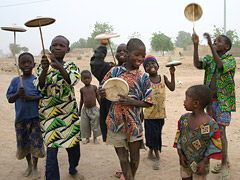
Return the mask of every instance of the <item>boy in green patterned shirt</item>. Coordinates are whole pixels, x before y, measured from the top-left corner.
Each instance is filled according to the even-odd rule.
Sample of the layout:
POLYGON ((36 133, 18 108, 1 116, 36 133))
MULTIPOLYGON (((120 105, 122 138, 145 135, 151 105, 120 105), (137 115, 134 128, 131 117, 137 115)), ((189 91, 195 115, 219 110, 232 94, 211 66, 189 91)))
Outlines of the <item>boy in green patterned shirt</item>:
POLYGON ((225 54, 230 50, 232 45, 231 40, 227 36, 223 35, 218 36, 214 41, 212 45, 211 39, 208 33, 204 33, 204 36, 208 39, 208 44, 212 52, 212 56, 206 55, 203 59, 199 60, 198 51, 199 37, 195 34, 192 35, 192 39, 194 46, 194 66, 199 69, 204 69, 205 73, 204 84, 212 90, 213 94, 213 100, 207 108, 208 114, 217 121, 220 129, 220 133, 222 144, 222 157, 221 164, 217 164, 215 168, 212 169, 212 172, 217 173, 221 172, 220 179, 230 179, 230 174, 227 165, 228 161, 227 154, 227 147, 226 126, 230 125, 231 117, 231 112, 235 112, 236 110, 235 88, 234 77, 236 67, 236 63, 235 58, 231 55, 225 54))

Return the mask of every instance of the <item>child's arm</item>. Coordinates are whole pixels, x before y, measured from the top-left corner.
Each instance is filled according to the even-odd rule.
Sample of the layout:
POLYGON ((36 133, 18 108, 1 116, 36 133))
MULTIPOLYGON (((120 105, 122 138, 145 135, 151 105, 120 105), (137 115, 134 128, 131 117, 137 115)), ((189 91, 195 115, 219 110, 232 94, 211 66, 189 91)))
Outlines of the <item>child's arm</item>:
POLYGON ((194 53, 193 57, 194 61, 194 66, 199 69, 202 67, 202 62, 199 61, 198 48, 199 43, 199 39, 198 35, 194 33, 192 36, 192 40, 194 45, 194 53))
POLYGON ((32 96, 27 94, 23 94, 22 97, 22 98, 25 102, 30 101, 35 101, 40 99, 42 97, 40 96, 32 96))
POLYGON ((171 77, 171 83, 166 76, 164 76, 164 80, 166 85, 170 91, 174 91, 175 89, 175 67, 173 66, 172 65, 169 69, 171 77))
POLYGON ((80 95, 81 99, 80 99, 79 112, 79 116, 81 116, 81 112, 83 105, 83 98, 82 87, 80 90, 80 95))
POLYGON ((96 85, 95 88, 96 98, 100 106, 100 96, 96 85))
POLYGON ((39 77, 39 85, 41 90, 43 88, 45 84, 45 80, 49 66, 49 62, 47 58, 47 56, 42 56, 41 64, 43 69, 39 77))
POLYGON ((19 87, 18 91, 14 94, 8 98, 8 102, 10 103, 14 103, 19 96, 23 95, 25 91, 23 87, 19 87))
POLYGON ((223 68, 223 64, 219 56, 214 48, 209 34, 208 33, 204 33, 204 36, 207 38, 209 47, 210 47, 212 54, 214 58, 214 60, 216 63, 217 68, 220 70, 224 69, 223 68))
POLYGON ((204 157, 204 159, 199 162, 197 166, 197 171, 196 172, 197 174, 201 174, 205 173, 205 169, 208 162, 209 162, 209 158, 208 157, 204 157))
POLYGON ((121 100, 119 100, 122 106, 130 106, 145 107, 149 107, 153 105, 151 104, 143 101, 135 100, 134 99, 127 97, 129 96, 120 95, 119 93, 120 99, 121 100))
POLYGON ((187 160, 185 155, 184 154, 181 149, 177 149, 177 150, 179 157, 180 165, 181 165, 186 168, 187 168, 188 161, 187 160))

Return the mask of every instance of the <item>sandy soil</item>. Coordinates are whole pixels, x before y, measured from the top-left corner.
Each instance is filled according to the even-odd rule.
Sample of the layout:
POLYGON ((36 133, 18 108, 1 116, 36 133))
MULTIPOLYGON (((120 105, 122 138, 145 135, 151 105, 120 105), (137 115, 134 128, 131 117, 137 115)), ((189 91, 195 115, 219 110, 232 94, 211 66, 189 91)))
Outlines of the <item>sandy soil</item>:
MULTIPOLYGON (((136 180, 171 180, 180 179, 179 174, 178 156, 176 152, 176 149, 172 148, 173 143, 177 126, 177 122, 181 114, 185 113, 185 109, 183 107, 184 93, 189 86, 196 84, 201 84, 203 81, 203 72, 194 68, 192 64, 192 57, 186 57, 182 59, 183 65, 177 67, 176 74, 176 81, 182 81, 183 83, 181 87, 178 86, 174 92, 166 91, 167 95, 167 118, 163 130, 163 142, 164 146, 161 155, 161 165, 160 170, 152 170, 153 161, 147 159, 147 150, 141 150, 141 155, 140 164, 136 176, 136 180)), ((14 105, 7 102, 6 96, 6 92, 12 78, 18 75, 15 70, 14 64, 12 59, 0 59, 1 66, 0 67, 0 112, 0 129, 0 180, 29 180, 33 178, 31 176, 26 178, 21 176, 27 165, 25 160, 18 161, 15 156, 16 150, 16 142, 14 126, 15 113, 14 110, 14 105)), ((81 159, 78 168, 79 172, 83 174, 87 180, 117 180, 113 173, 121 168, 113 147, 102 142, 98 145, 93 144, 91 139, 91 143, 85 145, 81 143, 81 159)), ((239 114, 240 102, 240 90, 239 86, 240 82, 240 72, 238 67, 235 77, 237 96, 237 112, 232 113, 232 120, 231 124, 227 129, 227 134, 229 142, 229 156, 231 164, 231 179, 235 180, 239 179, 240 173, 240 155, 239 151, 240 147, 240 118, 239 114)), ((61 178, 63 180, 71 179, 68 174, 68 163, 67 154, 64 149, 60 149, 58 155, 61 178)), ((168 61, 170 57, 160 57, 159 62, 160 66, 159 73, 164 74, 168 77, 170 77, 168 69, 164 66, 168 61)), ((86 59, 75 61, 81 70, 90 69, 89 64, 89 58, 86 59)), ((45 158, 39 160, 39 168, 42 178, 40 179, 44 179, 45 158)), ((75 88, 77 100, 79 103, 79 90, 83 85, 80 81, 75 88)), ((218 180, 218 175, 210 173, 208 179, 213 180, 218 180)), ((217 161, 211 160, 211 168, 215 165, 217 161)), ((240 66, 239 59, 238 57, 237 62, 239 68, 240 66)), ((98 84, 95 78, 93 84, 98 84)), ((38 58, 36 62, 40 62, 38 58)), ((35 69, 33 73, 37 73, 35 69)))

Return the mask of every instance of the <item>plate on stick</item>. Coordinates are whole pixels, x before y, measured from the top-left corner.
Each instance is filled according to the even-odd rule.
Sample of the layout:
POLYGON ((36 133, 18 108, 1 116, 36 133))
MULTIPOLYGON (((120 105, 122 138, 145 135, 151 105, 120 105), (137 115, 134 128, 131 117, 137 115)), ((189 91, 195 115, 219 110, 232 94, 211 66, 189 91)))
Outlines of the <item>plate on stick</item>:
POLYGON ((115 77, 115 78, 108 79, 103 85, 104 90, 105 88, 106 94, 106 99, 110 100, 111 101, 118 101, 120 98, 119 94, 126 96, 128 95, 129 89, 128 83, 124 80, 120 78, 115 77))
POLYGON ((120 36, 120 34, 114 33, 103 33, 98 35, 93 39, 97 40, 101 40, 106 39, 115 38, 120 36))
POLYGON ((165 67, 177 66, 182 64, 182 62, 180 61, 173 60, 165 65, 167 66, 165 67))

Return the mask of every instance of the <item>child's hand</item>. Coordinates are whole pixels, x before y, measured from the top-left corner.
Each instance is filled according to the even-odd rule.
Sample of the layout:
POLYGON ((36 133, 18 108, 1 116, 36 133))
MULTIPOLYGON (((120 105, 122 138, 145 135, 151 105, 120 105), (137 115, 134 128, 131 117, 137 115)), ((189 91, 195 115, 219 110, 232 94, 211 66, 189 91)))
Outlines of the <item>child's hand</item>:
POLYGON ((109 42, 109 40, 107 39, 102 39, 101 42, 101 44, 99 45, 103 46, 107 45, 109 42))
POLYGON ((187 168, 188 161, 187 160, 185 156, 186 155, 181 154, 180 156, 179 154, 180 160, 180 165, 181 165, 186 168, 187 168))
POLYGON ((42 57, 41 64, 43 69, 47 71, 49 67, 49 62, 46 55, 43 55, 42 57))
POLYGON ((22 98, 24 102, 31 101, 32 100, 31 96, 27 94, 23 94, 22 97, 22 98))
POLYGON ((206 166, 208 161, 209 161, 208 158, 204 158, 203 160, 198 163, 197 168, 197 169, 196 173, 199 174, 203 174, 205 171, 206 166))
POLYGON ((169 69, 171 75, 173 75, 175 72, 175 67, 173 66, 172 65, 169 69))
POLYGON ((132 99, 127 96, 126 96, 119 94, 117 95, 121 97, 120 98, 119 100, 121 105, 124 106, 131 106, 133 103, 132 104, 133 100, 132 99))
POLYGON ((18 95, 22 95, 26 92, 25 91, 23 87, 19 87, 18 91, 17 92, 18 95))
POLYGON ((51 65, 54 69, 58 69, 58 70, 63 67, 61 63, 57 60, 53 54, 49 54, 51 55, 49 56, 51 60, 51 65))
POLYGON ((106 92, 104 88, 100 88, 99 87, 98 92, 101 97, 101 98, 105 99, 106 97, 106 92))
POLYGON ((208 33, 204 33, 203 35, 208 41, 208 45, 212 45, 212 43, 210 35, 208 33))
POLYGON ((192 39, 193 43, 198 44, 199 42, 199 38, 197 34, 195 33, 193 34, 192 35, 192 39))

